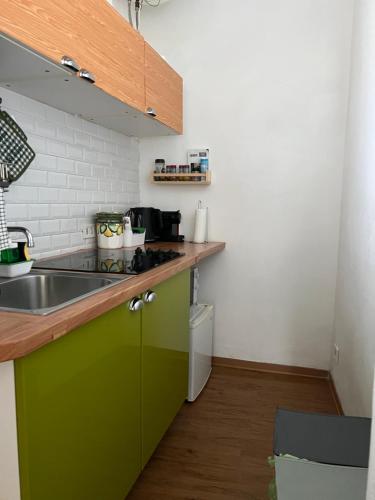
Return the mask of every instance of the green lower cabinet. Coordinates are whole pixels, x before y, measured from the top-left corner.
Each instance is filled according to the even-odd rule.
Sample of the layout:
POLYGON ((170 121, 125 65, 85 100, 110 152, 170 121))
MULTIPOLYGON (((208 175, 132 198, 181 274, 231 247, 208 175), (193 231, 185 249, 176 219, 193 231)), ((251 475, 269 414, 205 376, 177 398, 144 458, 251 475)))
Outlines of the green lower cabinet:
POLYGON ((158 296, 154 302, 145 305, 142 311, 142 467, 146 464, 186 398, 188 389, 188 364, 189 330, 190 280, 190 271, 187 270, 162 283, 153 289, 158 296))
POLYGON ((130 312, 124 304, 27 356, 15 362, 17 416, 22 500, 123 500, 141 471, 140 401, 141 352, 140 347, 141 315, 130 312))
POLYGON ((157 300, 146 304, 141 312, 130 312, 126 303, 23 358, 15 361, 15 372, 18 439, 22 500, 124 500, 144 466, 147 462, 186 398, 188 387, 188 364, 190 281, 189 271, 184 271, 156 287, 157 300))

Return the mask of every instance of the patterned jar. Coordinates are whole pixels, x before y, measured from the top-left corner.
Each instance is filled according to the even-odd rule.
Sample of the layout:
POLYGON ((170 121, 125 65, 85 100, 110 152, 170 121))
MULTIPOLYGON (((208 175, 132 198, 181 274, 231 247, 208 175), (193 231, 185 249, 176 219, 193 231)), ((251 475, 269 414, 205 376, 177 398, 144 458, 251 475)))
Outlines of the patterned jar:
POLYGON ((96 214, 96 222, 97 242, 98 248, 105 249, 117 249, 123 247, 124 239, 124 227, 123 214, 115 212, 111 213, 102 212, 96 214))

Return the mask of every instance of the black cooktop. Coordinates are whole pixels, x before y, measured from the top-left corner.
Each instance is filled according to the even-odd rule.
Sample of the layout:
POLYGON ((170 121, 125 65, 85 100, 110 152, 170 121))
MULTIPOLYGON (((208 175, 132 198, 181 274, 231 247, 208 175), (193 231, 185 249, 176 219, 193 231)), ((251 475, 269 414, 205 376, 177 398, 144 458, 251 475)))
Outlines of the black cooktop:
POLYGON ((88 272, 112 273, 136 275, 147 271, 184 255, 185 254, 172 250, 144 248, 138 247, 134 249, 123 248, 116 250, 94 249, 61 256, 43 261, 34 263, 33 268, 88 272))

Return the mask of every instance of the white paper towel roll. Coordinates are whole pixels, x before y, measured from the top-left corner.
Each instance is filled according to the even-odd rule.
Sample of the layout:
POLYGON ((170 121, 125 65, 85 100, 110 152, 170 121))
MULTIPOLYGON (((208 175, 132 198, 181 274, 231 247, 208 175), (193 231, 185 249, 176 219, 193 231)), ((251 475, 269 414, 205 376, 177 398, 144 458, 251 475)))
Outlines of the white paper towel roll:
POLYGON ((207 234, 208 212, 208 208, 199 208, 196 210, 195 221, 195 228, 193 242, 198 243, 204 243, 207 239, 207 234))

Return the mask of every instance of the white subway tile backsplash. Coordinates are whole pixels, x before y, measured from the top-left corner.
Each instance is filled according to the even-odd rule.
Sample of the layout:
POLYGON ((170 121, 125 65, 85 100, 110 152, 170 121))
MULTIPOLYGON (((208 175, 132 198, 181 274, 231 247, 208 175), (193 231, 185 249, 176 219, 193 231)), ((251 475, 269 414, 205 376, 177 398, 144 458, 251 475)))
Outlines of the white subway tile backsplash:
POLYGON ((87 162, 95 164, 97 161, 97 154, 95 151, 87 149, 84 149, 84 160, 87 162))
POLYGON ((105 151, 106 153, 115 154, 117 153, 117 147, 115 143, 110 142, 106 142, 105 145, 105 151))
MULTIPOLYGON (((28 215, 29 219, 39 219, 48 218, 49 216, 49 210, 50 206, 47 204, 42 204, 38 199, 38 203, 28 205, 28 215)), ((25 218, 27 214, 25 212, 25 218)))
POLYGON ((35 133, 38 135, 48 138, 54 138, 56 135, 56 127, 50 122, 43 120, 36 120, 35 123, 35 133))
POLYGON ((84 188, 84 177, 80 176, 72 176, 72 175, 68 177, 68 184, 69 188, 76 189, 74 190, 79 190, 84 188))
POLYGON ((66 155, 66 144, 63 142, 49 139, 48 141, 47 139, 47 149, 48 154, 60 157, 65 157, 66 155))
POLYGON ((70 243, 72 247, 78 247, 82 245, 83 245, 84 242, 82 232, 76 232, 78 233, 74 233, 70 234, 70 243))
POLYGON ((59 249, 63 249, 70 248, 70 235, 68 234, 57 234, 59 235, 55 235, 51 236, 51 244, 52 248, 59 249))
POLYGON ((57 128, 57 138, 61 141, 68 143, 74 143, 74 131, 73 131, 67 127, 63 126, 57 128))
MULTIPOLYGON (((55 219, 51 219, 49 220, 41 220, 39 224, 40 224, 40 233, 45 235, 52 234, 58 234, 60 231, 60 221, 55 219)), ((30 232, 31 230, 29 226, 30 232)))
POLYGON ((92 196, 93 196, 92 201, 95 203, 104 203, 107 201, 106 198, 106 194, 105 192, 97 191, 98 192, 94 192, 92 196))
POLYGON ((66 144, 67 153, 67 157, 70 158, 74 159, 79 160, 83 159, 83 147, 79 145, 66 144))
POLYGON ((132 205, 139 203, 139 183, 138 174, 139 152, 138 140, 108 129, 19 95, 2 88, 4 109, 8 110, 27 134, 30 144, 36 152, 36 158, 27 171, 16 183, 11 186, 6 196, 7 220, 30 228, 35 238, 35 248, 32 253, 38 257, 58 254, 92 245, 95 240, 83 240, 81 229, 93 222, 95 214, 100 211, 125 211, 132 205))
POLYGON ((108 177, 107 179, 100 179, 99 182, 99 191, 111 191, 112 186, 111 181, 108 177))
POLYGON ((62 219, 61 222, 61 232, 64 233, 70 233, 77 232, 78 227, 77 224, 77 220, 74 218, 70 218, 72 219, 62 219))
POLYGON ((27 134, 34 131, 35 129, 35 120, 33 116, 31 115, 26 114, 19 111, 13 111, 9 114, 18 122, 22 122, 22 127, 24 132, 27 134))
POLYGON ((75 171, 75 165, 73 160, 65 158, 57 158, 57 170, 61 172, 72 173, 76 172, 75 171))
POLYGON ((58 198, 59 202, 67 203, 76 201, 77 195, 76 191, 68 189, 60 189, 58 194, 58 198))
POLYGON ((105 168, 101 166, 93 166, 93 171, 92 169, 93 175, 93 177, 102 178, 105 176, 105 168))
POLYGON ((13 184, 9 187, 9 191, 6 198, 7 202, 14 203, 21 203, 23 204, 29 202, 38 202, 38 188, 34 186, 30 187, 13 184))
POLYGON ((98 152, 104 152, 105 146, 105 142, 97 137, 91 136, 90 139, 91 148, 98 152))
POLYGON ((83 217, 85 213, 84 206, 83 204, 76 204, 72 205, 69 205, 69 216, 72 217, 83 217))
POLYGON ((75 143, 81 145, 88 147, 90 146, 90 135, 86 133, 77 131, 75 131, 74 134, 75 143))
MULTIPOLYGON (((45 153, 46 151, 46 139, 40 136, 33 134, 27 134, 29 143, 36 153, 45 153)), ((22 127, 22 121, 18 122, 20 123, 22 127)))
POLYGON ((46 155, 41 153, 36 156, 36 157, 34 161, 29 168, 29 170, 33 170, 38 169, 48 171, 52 171, 56 170, 58 158, 54 156, 46 155))
MULTIPOLYGON (((36 220, 31 221, 29 220, 22 220, 17 222, 17 225, 21 226, 26 227, 29 229, 32 234, 39 234, 40 232, 40 222, 36 220)), ((20 238, 19 239, 24 241, 25 239, 24 234, 23 236, 21 232, 20 234, 20 238)))
POLYGON ((39 198, 38 196, 37 200, 42 203, 51 202, 51 203, 55 202, 58 198, 59 193, 59 189, 51 187, 40 187, 39 189, 38 187, 39 198))
POLYGON ((51 250, 51 237, 49 236, 38 236, 34 237, 35 248, 39 253, 45 251, 51 250))
POLYGON ((98 179, 94 178, 85 178, 84 181, 84 186, 86 191, 90 191, 95 192, 98 190, 98 179))
POLYGON ((49 186, 60 187, 65 187, 67 184, 67 176, 65 173, 55 172, 49 172, 48 175, 48 184, 49 186))
POLYGON ((23 220, 26 216, 27 218, 27 210, 23 204, 19 204, 7 203, 6 208, 6 213, 7 219, 8 221, 12 221, 23 220))
POLYGON ((47 184, 48 180, 46 171, 29 168, 20 178, 17 185, 36 186, 42 186, 47 184))
POLYGON ((90 177, 92 173, 92 168, 90 164, 88 163, 80 162, 76 162, 75 166, 76 170, 76 174, 82 176, 90 177))
POLYGON ((92 192, 90 191, 77 191, 77 202, 84 204, 84 203, 88 203, 92 201, 92 192))
POLYGON ((63 204, 54 204, 50 205, 50 217, 53 219, 68 217, 69 217, 69 205, 63 204))
POLYGON ((107 153, 104 153, 98 152, 98 163, 103 164, 101 165, 106 165, 110 166, 111 164, 111 155, 107 153))

